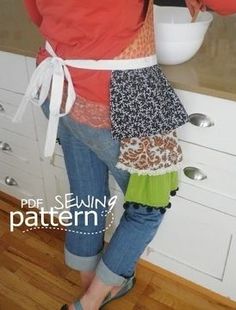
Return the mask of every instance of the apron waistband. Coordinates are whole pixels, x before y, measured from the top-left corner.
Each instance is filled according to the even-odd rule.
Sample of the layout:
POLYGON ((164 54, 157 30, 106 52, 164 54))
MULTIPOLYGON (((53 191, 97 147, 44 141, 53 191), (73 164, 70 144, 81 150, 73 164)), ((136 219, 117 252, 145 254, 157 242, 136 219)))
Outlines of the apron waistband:
POLYGON ((58 61, 65 65, 70 66, 76 68, 84 69, 99 70, 110 70, 108 71, 117 70, 129 70, 140 69, 152 66, 156 64, 157 64, 157 56, 155 55, 148 56, 140 58, 126 59, 111 59, 101 60, 73 59, 64 60, 56 55, 48 41, 47 43, 46 41, 45 47, 47 51, 52 57, 57 58, 58 61))
POLYGON ((15 122, 20 122, 29 102, 32 101, 38 105, 41 106, 48 96, 51 86, 51 94, 49 110, 49 119, 44 152, 44 156, 48 157, 52 156, 55 148, 59 118, 69 113, 76 99, 76 95, 70 73, 68 67, 80 68, 80 69, 103 70, 130 70, 146 68, 157 64, 157 58, 155 54, 147 57, 131 59, 92 60, 80 59, 81 60, 71 59, 65 60, 57 56, 49 42, 46 42, 45 47, 50 56, 43 60, 35 70, 31 78, 24 96, 12 121, 15 122), (65 79, 68 84, 68 90, 65 107, 65 113, 60 113, 60 109, 62 101, 64 84, 65 79))

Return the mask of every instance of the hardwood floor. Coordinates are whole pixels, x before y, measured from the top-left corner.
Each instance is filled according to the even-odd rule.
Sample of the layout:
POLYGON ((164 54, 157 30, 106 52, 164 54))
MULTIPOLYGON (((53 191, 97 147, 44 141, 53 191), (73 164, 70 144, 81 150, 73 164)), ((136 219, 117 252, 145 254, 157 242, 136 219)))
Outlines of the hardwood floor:
MULTIPOLYGON (((79 296, 82 292, 80 285, 80 280, 78 272, 73 271, 64 265, 63 250, 63 232, 57 231, 34 231, 24 234, 19 229, 12 233, 9 230, 9 212, 15 210, 16 206, 4 196, 0 195, 0 239, 0 310, 36 310, 43 309, 58 310, 63 303, 70 302, 79 296)), ((122 298, 107 305, 104 309, 111 310, 169 310, 173 309, 182 310, 213 310, 236 309, 236 304, 218 295, 197 286, 162 269, 141 260, 137 267, 137 282, 135 287, 129 294, 122 298)))

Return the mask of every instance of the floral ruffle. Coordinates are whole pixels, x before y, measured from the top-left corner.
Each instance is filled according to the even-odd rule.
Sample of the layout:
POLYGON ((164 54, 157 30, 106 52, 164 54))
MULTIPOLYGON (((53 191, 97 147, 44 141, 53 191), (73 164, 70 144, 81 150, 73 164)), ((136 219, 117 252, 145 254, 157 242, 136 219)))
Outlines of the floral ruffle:
POLYGON ((127 138, 144 137, 167 134, 179 127, 190 121, 188 115, 172 87, 158 65, 153 66, 141 69, 120 71, 118 70, 112 72, 110 92, 111 112, 110 111, 111 123, 111 131, 113 138, 121 140, 127 138))

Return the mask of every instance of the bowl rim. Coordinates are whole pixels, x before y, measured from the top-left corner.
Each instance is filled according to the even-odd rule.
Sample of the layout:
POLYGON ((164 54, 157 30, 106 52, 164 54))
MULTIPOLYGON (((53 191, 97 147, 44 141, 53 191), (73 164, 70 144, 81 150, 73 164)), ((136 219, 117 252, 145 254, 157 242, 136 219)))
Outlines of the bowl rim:
MULTIPOLYGON (((178 25, 192 25, 192 26, 200 23, 203 24, 209 24, 213 21, 214 17, 213 14, 207 11, 203 11, 205 12, 201 12, 201 13, 206 15, 209 16, 209 20, 207 21, 197 21, 197 19, 194 23, 188 22, 177 23, 163 22, 163 21, 159 23, 157 18, 155 18, 155 23, 158 24, 173 25, 177 26, 178 25)), ((161 6, 154 4, 155 10, 157 9, 155 8, 165 9, 169 9, 174 8, 180 10, 188 10, 188 8, 187 7, 169 6, 161 6)))

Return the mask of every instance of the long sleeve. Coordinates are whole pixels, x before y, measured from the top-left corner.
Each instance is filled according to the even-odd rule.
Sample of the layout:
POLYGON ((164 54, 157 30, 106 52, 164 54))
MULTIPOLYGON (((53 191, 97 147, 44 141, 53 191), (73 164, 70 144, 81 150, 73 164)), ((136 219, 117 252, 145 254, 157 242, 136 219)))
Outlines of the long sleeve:
POLYGON ((236 0, 224 0, 226 1, 220 0, 204 0, 204 4, 211 9, 217 13, 223 15, 228 15, 236 13, 236 0))
POLYGON ((42 21, 42 17, 39 12, 37 7, 36 0, 24 0, 24 4, 29 15, 33 23, 37 25, 39 27, 42 21))

